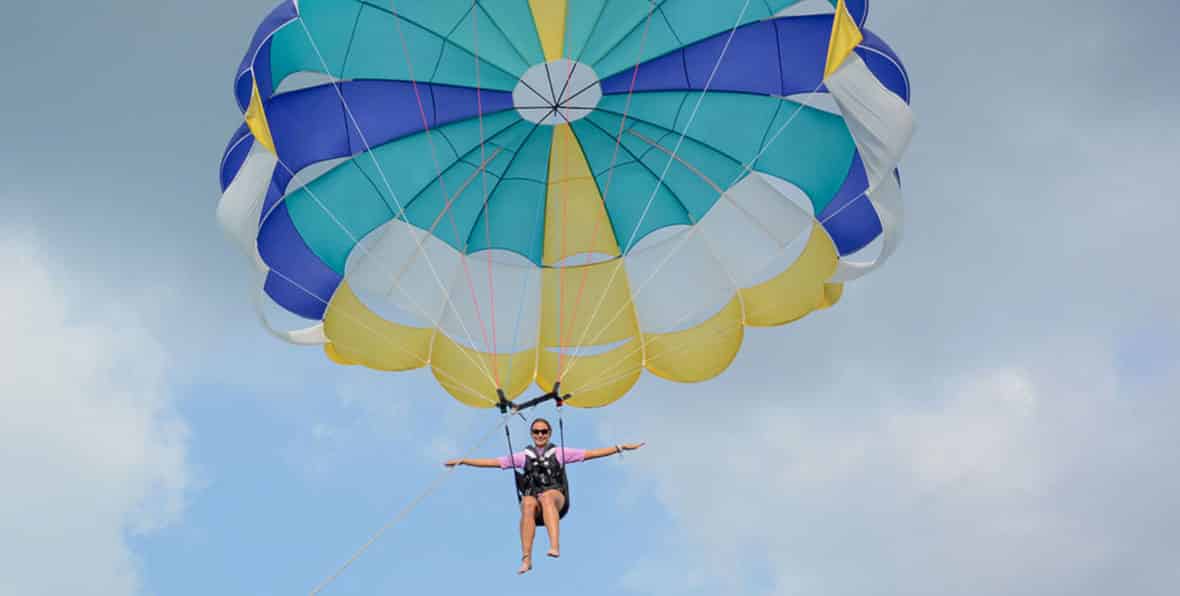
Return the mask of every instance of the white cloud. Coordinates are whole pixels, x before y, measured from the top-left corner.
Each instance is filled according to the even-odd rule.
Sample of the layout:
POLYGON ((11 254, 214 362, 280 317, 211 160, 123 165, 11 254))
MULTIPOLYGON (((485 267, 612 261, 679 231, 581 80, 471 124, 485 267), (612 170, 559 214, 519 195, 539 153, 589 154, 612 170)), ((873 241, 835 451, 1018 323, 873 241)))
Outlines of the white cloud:
POLYGON ((6 234, 0 241, 0 265, 6 290, 0 294, 0 326, 6 338, 0 346, 0 476, 3 480, 0 501, 0 593, 75 596, 89 595, 116 596, 137 594, 142 586, 139 565, 127 542, 128 535, 150 532, 175 521, 182 511, 189 479, 186 463, 186 428, 175 412, 165 380, 169 363, 160 344, 144 326, 129 301, 87 292, 74 283, 69 268, 50 262, 34 239, 6 234))
MULTIPOLYGON (((628 470, 654 484, 659 499, 679 523, 666 542, 677 546, 645 556, 623 577, 623 586, 642 594, 743 594, 1108 594, 1133 577, 1141 594, 1169 594, 1177 572, 1166 556, 1180 548, 1175 531, 1180 519, 1166 504, 1180 501, 1180 486, 1166 473, 1177 461, 1173 435, 1180 409, 1161 394, 1126 393, 1101 345, 1050 342, 1038 357, 1023 352, 1024 368, 977 371, 947 378, 933 377, 920 386, 881 384, 875 387, 833 379, 822 393, 827 405, 795 402, 771 395, 730 407, 686 405, 693 397, 658 410, 638 402, 611 423, 652 442, 651 448, 629 462, 628 470), (769 578, 761 584, 748 580, 767 568, 769 578)), ((1168 394, 1178 394, 1175 374, 1168 394)))

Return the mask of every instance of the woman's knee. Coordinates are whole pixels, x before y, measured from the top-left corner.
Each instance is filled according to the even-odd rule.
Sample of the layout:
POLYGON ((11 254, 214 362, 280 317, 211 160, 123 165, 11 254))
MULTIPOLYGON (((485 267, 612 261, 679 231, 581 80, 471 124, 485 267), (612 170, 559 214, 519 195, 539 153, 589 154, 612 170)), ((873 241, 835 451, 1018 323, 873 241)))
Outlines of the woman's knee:
POLYGON ((536 513, 540 507, 540 503, 537 497, 529 497, 525 496, 521 502, 522 512, 530 515, 536 513))
POLYGON ((541 503, 545 507, 549 507, 557 509, 560 509, 564 497, 559 491, 551 490, 552 491, 547 491, 538 497, 541 503))

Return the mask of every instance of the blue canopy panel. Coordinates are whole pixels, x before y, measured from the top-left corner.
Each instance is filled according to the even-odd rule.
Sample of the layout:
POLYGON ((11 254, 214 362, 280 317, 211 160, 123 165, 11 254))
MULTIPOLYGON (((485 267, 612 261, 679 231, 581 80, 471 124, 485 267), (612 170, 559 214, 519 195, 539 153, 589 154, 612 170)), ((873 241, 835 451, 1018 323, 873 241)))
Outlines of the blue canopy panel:
POLYGON ((423 131, 466 119, 487 115, 512 109, 511 93, 483 90, 478 93, 468 88, 399 81, 360 80, 317 86, 277 96, 267 103, 266 112, 279 158, 287 168, 297 171, 310 164, 361 153, 365 150, 423 131))
POLYGON ((220 171, 220 184, 223 192, 227 189, 234 179, 242 166, 253 145, 253 138, 246 124, 242 124, 230 139, 223 154, 220 171))
MULTIPOLYGON (((681 0, 662 0, 651 5, 645 2, 610 2, 606 0, 579 0, 570 4, 568 10, 565 54, 578 61, 589 64, 602 74, 612 74, 633 65, 636 61, 643 62, 717 34, 728 35, 732 26, 768 20, 780 11, 796 4, 800 0, 765 0, 761 2, 747 2, 743 0, 714 0, 704 3, 681 0)), ((868 16, 868 0, 847 0, 846 6, 855 21, 863 28, 868 16)), ((834 8, 839 0, 828 0, 834 8)))
MULTIPOLYGON (((845 0, 845 6, 853 18, 857 23, 859 27, 863 29, 867 21, 869 10, 869 0, 845 0)), ((838 5, 838 0, 828 0, 834 7, 838 5)))
POLYGON ((269 186, 265 200, 257 243, 260 255, 271 271, 267 276, 265 290, 275 303, 292 313, 309 319, 320 320, 329 300, 341 281, 341 277, 314 257, 300 237, 292 222, 286 203, 281 201, 292 175, 278 168, 269 186))
POLYGON ((819 214, 819 219, 833 240, 841 256, 851 254, 864 248, 882 233, 882 226, 878 215, 865 194, 868 182, 862 159, 857 152, 842 186, 824 211, 819 214))
POLYGON ((285 0, 270 12, 257 29, 237 71, 235 86, 235 96, 241 110, 245 111, 249 105, 252 89, 251 70, 260 81, 265 81, 265 84, 260 84, 260 92, 265 94, 263 98, 268 98, 273 91, 270 74, 270 60, 256 60, 260 56, 268 56, 270 40, 276 31, 298 17, 298 11, 293 0, 285 0))
MULTIPOLYGON (((258 245, 260 254, 271 270, 267 277, 265 291, 275 303, 292 313, 312 320, 321 320, 328 303, 343 278, 314 255, 303 241, 293 223, 285 203, 279 203, 266 218, 265 223, 259 230, 258 245)), ((273 182, 267 198, 268 203, 274 204, 284 194, 273 182)))
POLYGON ((855 50, 879 81, 883 83, 888 89, 903 99, 906 103, 910 102, 910 87, 908 75, 900 58, 886 42, 868 29, 862 31, 865 39, 855 50))
MULTIPOLYGON (((832 24, 831 15, 812 15, 799 17, 787 17, 745 25, 736 30, 709 90, 786 96, 802 93, 825 92, 822 82, 832 24), (768 77, 767 73, 778 73, 779 77, 768 77), (778 47, 776 52, 766 50, 778 47)), ((634 92, 674 90, 703 90, 729 38, 729 32, 724 32, 639 65, 638 74, 630 67, 604 78, 602 84, 603 95, 628 93, 635 77, 634 92)), ((885 86, 908 102, 908 79, 900 61, 892 49, 873 33, 864 30, 865 39, 856 51, 885 86)))

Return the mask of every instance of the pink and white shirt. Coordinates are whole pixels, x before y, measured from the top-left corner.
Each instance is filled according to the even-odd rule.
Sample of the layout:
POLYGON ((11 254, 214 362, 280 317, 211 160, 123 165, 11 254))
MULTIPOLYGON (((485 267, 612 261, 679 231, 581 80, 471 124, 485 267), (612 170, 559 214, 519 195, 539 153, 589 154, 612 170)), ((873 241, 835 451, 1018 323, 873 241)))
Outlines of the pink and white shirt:
MULTIPOLYGON (((582 449, 556 446, 550 445, 545 449, 545 454, 555 450, 558 461, 563 466, 570 463, 577 463, 585 460, 586 449, 582 449)), ((526 461, 526 451, 521 451, 513 454, 511 462, 507 456, 501 456, 497 459, 501 469, 516 468, 523 468, 526 461)))

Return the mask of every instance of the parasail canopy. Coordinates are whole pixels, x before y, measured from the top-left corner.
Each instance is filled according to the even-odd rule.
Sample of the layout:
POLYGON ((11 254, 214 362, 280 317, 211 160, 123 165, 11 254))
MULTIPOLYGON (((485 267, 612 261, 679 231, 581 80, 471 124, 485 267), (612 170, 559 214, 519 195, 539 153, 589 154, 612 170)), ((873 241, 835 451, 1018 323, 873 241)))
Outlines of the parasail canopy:
POLYGON ((603 406, 623 396, 646 370, 671 381, 698 382, 720 375, 738 354, 745 327, 783 325, 836 303, 846 283, 880 266, 897 246, 902 215, 897 167, 913 129, 907 75, 894 51, 865 27, 868 0, 808 1, 772 0, 290 0, 276 7, 259 28, 238 71, 234 91, 245 118, 222 158, 219 219, 262 273, 265 299, 311 322, 306 329, 273 332, 294 344, 318 344, 337 363, 398 372, 430 366, 441 387, 463 403, 492 408, 499 390, 515 398, 535 383, 548 392, 558 381, 574 406, 603 406))

